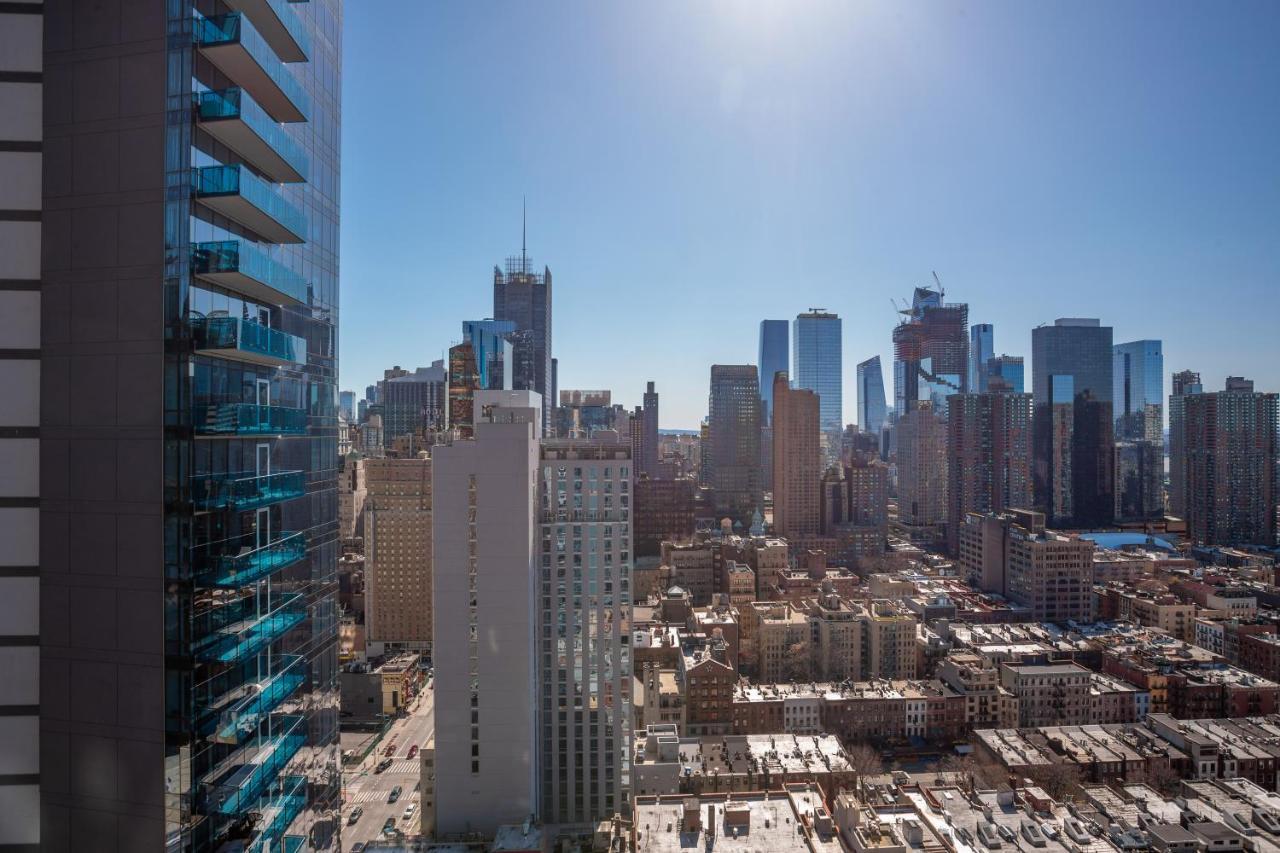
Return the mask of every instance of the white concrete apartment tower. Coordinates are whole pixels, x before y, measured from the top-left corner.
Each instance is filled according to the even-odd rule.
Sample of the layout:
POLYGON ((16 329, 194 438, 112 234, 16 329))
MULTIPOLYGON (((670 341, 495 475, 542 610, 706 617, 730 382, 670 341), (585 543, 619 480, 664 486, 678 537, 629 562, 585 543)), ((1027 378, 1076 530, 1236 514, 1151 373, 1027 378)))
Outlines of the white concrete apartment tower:
POLYGON ((43 4, 36 2, 0 3, 0 390, 0 565, 0 700, 0 850, 38 849, 40 842, 40 553, 40 412, 42 139, 43 4))
POLYGON ((536 515, 542 414, 541 396, 531 391, 476 391, 474 438, 435 448, 433 455, 433 515, 435 711, 437 839, 475 832, 491 835, 498 825, 522 822, 537 811, 538 752, 535 728, 537 589, 540 531, 536 515))

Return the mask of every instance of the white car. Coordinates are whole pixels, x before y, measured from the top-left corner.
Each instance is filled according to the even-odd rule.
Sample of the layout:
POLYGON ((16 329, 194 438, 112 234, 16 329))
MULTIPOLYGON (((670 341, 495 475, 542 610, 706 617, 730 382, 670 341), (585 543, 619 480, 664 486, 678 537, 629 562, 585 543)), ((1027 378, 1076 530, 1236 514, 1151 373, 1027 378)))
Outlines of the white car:
POLYGON ((417 805, 416 803, 410 803, 405 809, 401 818, 406 821, 411 820, 416 811, 417 805))

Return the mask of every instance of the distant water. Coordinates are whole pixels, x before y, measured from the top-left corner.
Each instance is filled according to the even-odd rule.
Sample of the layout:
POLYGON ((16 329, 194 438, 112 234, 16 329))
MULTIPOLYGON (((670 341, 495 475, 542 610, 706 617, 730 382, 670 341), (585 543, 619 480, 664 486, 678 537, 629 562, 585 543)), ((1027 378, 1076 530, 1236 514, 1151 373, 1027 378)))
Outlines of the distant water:
POLYGON ((1169 540, 1155 535, 1138 532, 1114 532, 1081 533, 1080 537, 1091 540, 1101 547, 1111 549, 1119 549, 1128 545, 1149 546, 1171 551, 1177 550, 1169 540))

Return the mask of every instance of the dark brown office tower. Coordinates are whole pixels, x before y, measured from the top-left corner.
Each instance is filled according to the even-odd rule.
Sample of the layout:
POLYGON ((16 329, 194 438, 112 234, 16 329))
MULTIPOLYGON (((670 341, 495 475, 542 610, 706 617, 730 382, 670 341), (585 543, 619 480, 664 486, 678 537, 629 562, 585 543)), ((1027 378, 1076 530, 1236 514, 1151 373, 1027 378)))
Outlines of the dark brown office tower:
POLYGON ((954 395, 948 400, 948 546, 953 556, 957 554, 961 528, 969 512, 988 513, 1029 506, 1033 497, 1031 469, 1032 396, 1003 390, 1009 386, 999 376, 989 379, 995 389, 989 392, 954 395))
POLYGON ((512 387, 516 390, 532 390, 543 396, 543 432, 551 428, 550 416, 555 404, 554 392, 555 374, 552 355, 552 276, 548 267, 540 274, 534 272, 532 261, 527 255, 522 236, 522 253, 507 259, 504 271, 495 266, 493 292, 494 306, 493 319, 513 321, 517 327, 512 336, 514 366, 512 387))
POLYGON ((448 395, 449 403, 449 426, 457 432, 459 438, 470 438, 474 436, 474 396, 479 387, 479 373, 473 347, 468 341, 450 347, 449 354, 448 395))
POLYGON ((635 467, 637 474, 642 474, 654 479, 659 476, 659 452, 658 441, 659 419, 659 396, 655 389, 655 382, 648 382, 643 398, 643 407, 639 412, 639 440, 636 447, 640 455, 632 457, 636 460, 635 467))
POLYGON ((888 526, 888 467, 873 456, 858 455, 846 466, 833 466, 823 475, 820 496, 821 534, 838 542, 833 558, 842 563, 853 564, 861 557, 880 556, 886 549, 888 526))
POLYGON ((915 408, 921 400, 933 399, 936 406, 941 402, 937 397, 967 390, 968 359, 969 353, 968 305, 959 303, 945 304, 942 292, 927 288, 915 288, 911 308, 901 311, 905 319, 893 330, 895 410, 899 418, 915 408))
POLYGON ((1276 545, 1277 394, 1255 392, 1251 381, 1229 376, 1224 391, 1183 396, 1186 463, 1185 495, 1188 536, 1196 543, 1208 545, 1276 545))
POLYGON ((662 540, 682 541, 692 537, 695 529, 695 495, 698 488, 692 478, 653 479, 641 476, 633 484, 634 500, 633 526, 636 556, 641 557, 658 555, 662 540))
POLYGON ((787 373, 776 372, 773 382, 772 460, 773 470, 773 517, 775 534, 793 538, 816 534, 820 531, 819 491, 822 469, 822 458, 819 397, 813 391, 790 388, 787 373))
POLYGON ((1169 511, 1172 516, 1185 519, 1187 510, 1185 490, 1187 473, 1184 431, 1184 398, 1190 394, 1200 393, 1202 389, 1200 373, 1188 370, 1172 374, 1172 389, 1169 401, 1169 511))
POLYGON ((749 527, 753 513, 762 505, 759 464, 760 418, 761 403, 757 368, 753 365, 711 365, 711 374, 707 436, 704 441, 702 458, 704 482, 714 490, 717 516, 729 518, 745 531, 749 527))

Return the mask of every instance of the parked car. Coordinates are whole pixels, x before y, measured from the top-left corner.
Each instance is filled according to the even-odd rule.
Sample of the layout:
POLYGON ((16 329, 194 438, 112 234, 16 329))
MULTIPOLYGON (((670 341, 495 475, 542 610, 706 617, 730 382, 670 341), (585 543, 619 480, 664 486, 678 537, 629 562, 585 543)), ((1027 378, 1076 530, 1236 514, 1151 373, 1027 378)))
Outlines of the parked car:
POLYGON ((402 791, 402 786, 396 785, 391 791, 389 796, 388 803, 395 803, 401 795, 402 791))
POLYGON ((366 842, 355 842, 350 849, 351 853, 363 853, 366 847, 366 842))
POLYGON ((357 806, 350 814, 347 823, 350 826, 356 824, 363 814, 363 807, 357 806))

